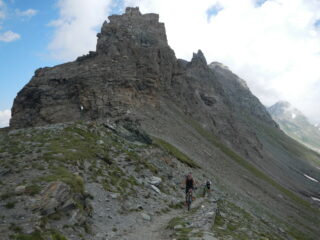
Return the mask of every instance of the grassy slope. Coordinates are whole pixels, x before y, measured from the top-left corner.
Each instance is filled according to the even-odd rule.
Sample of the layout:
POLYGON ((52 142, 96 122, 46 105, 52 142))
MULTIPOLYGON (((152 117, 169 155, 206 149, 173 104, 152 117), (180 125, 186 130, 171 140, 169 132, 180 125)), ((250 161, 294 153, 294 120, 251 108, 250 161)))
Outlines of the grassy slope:
POLYGON ((263 135, 268 137, 271 141, 277 144, 282 147, 285 151, 292 155, 296 156, 310 163, 317 164, 315 165, 320 165, 320 154, 308 148, 299 142, 287 136, 280 131, 273 128, 269 126, 255 123, 255 126, 259 133, 263 135))
POLYGON ((300 205, 309 209, 312 209, 309 203, 301 198, 291 191, 285 188, 271 178, 245 159, 232 150, 221 143, 213 134, 208 131, 204 129, 196 122, 190 119, 188 121, 198 133, 206 139, 223 152, 223 153, 253 174, 255 176, 265 181, 277 189, 300 205))

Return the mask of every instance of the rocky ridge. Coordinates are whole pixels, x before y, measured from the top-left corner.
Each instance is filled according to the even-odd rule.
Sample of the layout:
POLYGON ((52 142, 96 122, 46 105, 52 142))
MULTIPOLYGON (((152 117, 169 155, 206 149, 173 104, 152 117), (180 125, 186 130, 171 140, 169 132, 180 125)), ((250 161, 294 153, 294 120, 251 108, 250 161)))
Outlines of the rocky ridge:
POLYGON ((164 25, 156 14, 141 14, 138 8, 127 8, 125 14, 112 16, 103 24, 98 40, 96 51, 80 57, 76 61, 49 68, 38 69, 29 83, 18 94, 13 105, 10 129, 1 130, 1 163, 4 170, 0 175, 0 179, 4 186, 1 212, 5 212, 1 233, 6 237, 11 235, 16 238, 40 234, 45 240, 61 233, 69 239, 124 239, 139 233, 140 226, 146 224, 157 233, 155 239, 181 238, 258 239, 312 239, 320 233, 317 224, 319 218, 318 209, 319 184, 306 178, 304 174, 320 180, 320 173, 308 162, 320 160, 320 156, 289 138, 280 130, 260 101, 251 93, 245 82, 220 63, 208 64, 200 49, 193 57, 190 62, 176 58, 172 49, 168 46, 164 25), (183 175, 191 170, 200 182, 213 178, 215 189, 214 195, 209 200, 199 199, 190 215, 186 215, 180 205, 184 195, 177 187, 183 175), (218 209, 222 214, 205 215, 199 205, 204 205, 208 212, 218 209), (15 228, 20 219, 30 219, 31 224, 15 228), (158 186, 149 183, 154 177, 161 178, 162 183, 158 186), (35 203, 38 198, 40 202, 37 208, 29 208, 24 202, 35 203), (46 201, 47 197, 61 192, 54 200, 46 201), (48 215, 47 206, 54 206, 53 213, 48 215), (182 217, 191 221, 191 225, 177 218, 182 217), (27 188, 35 189, 30 198, 27 188), (206 221, 203 228, 199 224, 202 218, 206 221), (17 194, 11 191, 17 187, 17 194), (217 198, 223 200, 214 204, 217 198), (158 218, 162 225, 156 224, 158 218), (18 214, 24 208, 22 216, 18 214))

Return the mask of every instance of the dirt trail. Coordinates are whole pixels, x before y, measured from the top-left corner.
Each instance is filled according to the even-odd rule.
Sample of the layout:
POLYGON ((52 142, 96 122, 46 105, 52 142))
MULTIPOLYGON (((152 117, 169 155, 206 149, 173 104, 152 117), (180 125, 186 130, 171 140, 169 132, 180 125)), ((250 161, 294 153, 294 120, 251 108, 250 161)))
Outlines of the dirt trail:
MULTIPOLYGON (((171 239, 169 235, 170 233, 168 229, 166 229, 168 223, 171 219, 175 217, 179 217, 183 216, 187 214, 187 210, 188 209, 185 208, 177 210, 172 210, 168 213, 153 217, 152 221, 150 222, 145 222, 145 223, 138 226, 136 228, 131 230, 130 233, 126 234, 126 236, 122 236, 121 238, 117 238, 117 239, 126 240, 167 240, 171 239)), ((192 204, 192 208, 196 208, 200 205, 202 204, 203 199, 199 198, 192 204)))
POLYGON ((154 217, 150 223, 142 224, 144 225, 139 226, 130 233, 124 238, 127 240, 144 240, 148 239, 149 240, 167 240, 171 238, 168 235, 168 231, 166 227, 169 221, 173 218, 182 214, 185 209, 181 210, 174 210, 169 212, 169 213, 154 217))

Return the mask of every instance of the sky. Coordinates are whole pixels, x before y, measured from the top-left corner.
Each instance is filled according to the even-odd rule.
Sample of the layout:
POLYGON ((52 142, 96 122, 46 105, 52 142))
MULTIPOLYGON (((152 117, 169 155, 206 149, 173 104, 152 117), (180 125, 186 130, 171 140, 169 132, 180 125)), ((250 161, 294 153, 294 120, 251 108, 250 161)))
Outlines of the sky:
POLYGON ((122 14, 126 6, 139 6, 142 13, 154 12, 160 14, 160 21, 165 23, 169 45, 173 48, 178 58, 190 60, 193 53, 200 49, 204 52, 208 62, 217 61, 222 63, 247 82, 251 90, 267 107, 282 99, 288 101, 303 112, 313 122, 320 122, 320 0, 157 0, 4 0, 0 0, 0 127, 7 126, 11 114, 10 110, 16 95, 31 78, 35 70, 41 67, 52 66, 73 60, 91 50, 95 50, 96 36, 103 22, 110 14, 122 14))

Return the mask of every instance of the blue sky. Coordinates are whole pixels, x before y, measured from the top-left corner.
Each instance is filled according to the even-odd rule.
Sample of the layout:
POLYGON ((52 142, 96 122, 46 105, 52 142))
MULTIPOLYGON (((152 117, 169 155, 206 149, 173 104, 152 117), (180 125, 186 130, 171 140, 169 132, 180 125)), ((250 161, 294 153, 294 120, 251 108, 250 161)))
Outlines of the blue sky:
MULTIPOLYGON (((0 0, 3 4, 3 9, 5 16, 2 20, 0 16, 0 36, 6 33, 7 32, 12 32, 19 35, 19 38, 6 41, 1 41, 1 36, 0 40, 0 111, 6 109, 10 109, 14 98, 19 90, 30 80, 34 73, 34 71, 40 67, 51 66, 73 59, 77 54, 72 55, 74 56, 61 57, 54 55, 54 51, 50 49, 50 45, 54 39, 56 27, 52 25, 52 20, 61 19, 61 8, 58 0, 0 0)), ((113 4, 109 9, 108 13, 119 13, 123 10, 117 4, 113 4)), ((101 20, 93 29, 98 32, 103 21, 101 20)), ((90 49, 84 49, 80 54, 84 54, 90 49)), ((105 12, 104 19, 107 19, 107 12, 105 12)), ((77 1, 68 1, 75 3, 77 1)), ((81 1, 78 2, 81 6, 81 1)))
POLYGON ((35 70, 40 67, 47 66, 52 66, 60 62, 59 61, 48 57, 47 48, 49 42, 52 37, 52 31, 51 27, 47 26, 52 19, 57 18, 58 10, 55 6, 56 1, 52 0, 33 0, 31 1, 19 0, 13 1, 5 1, 6 7, 6 17, 1 22, 0 34, 11 31, 20 35, 20 38, 16 40, 7 42, 0 41, 0 81, 1 85, 0 92, 0 110, 11 108, 13 100, 17 93, 31 78, 35 70), (23 16, 19 15, 18 11, 22 12, 30 9, 37 10, 34 16, 23 16))
POLYGON ((165 23, 169 43, 179 58, 190 59, 193 53, 200 49, 204 52, 208 62, 215 61, 221 62, 246 81, 251 90, 264 104, 268 106, 279 100, 287 100, 302 111, 314 122, 320 122, 320 113, 319 109, 320 95, 320 1, 315 0, 172 0, 0 0, 0 127, 7 125, 14 97, 31 78, 35 70, 40 67, 51 66, 73 60, 77 57, 95 49, 96 35, 107 16, 122 13, 126 6, 140 6, 141 13, 154 12, 160 14, 160 20, 165 23))

